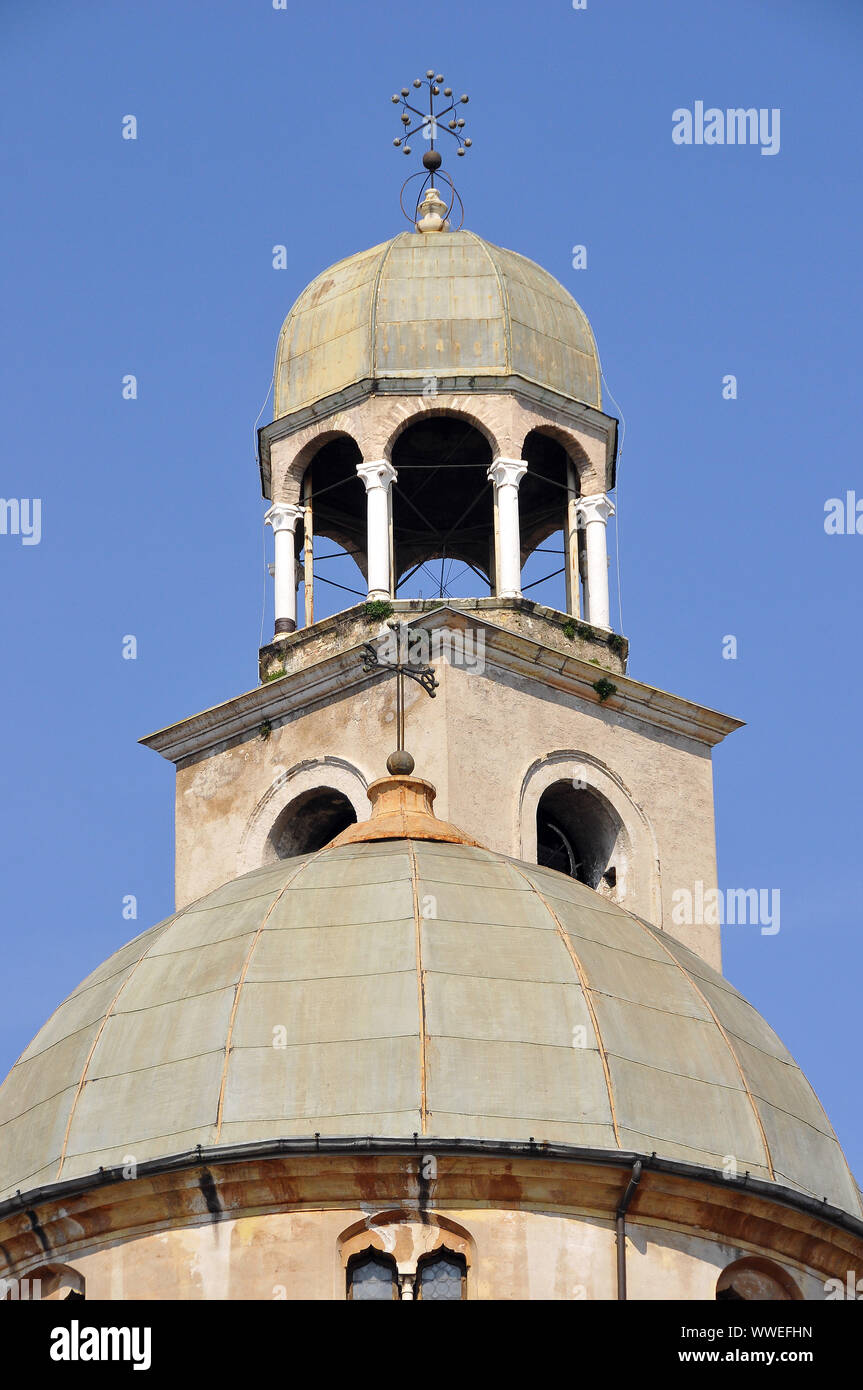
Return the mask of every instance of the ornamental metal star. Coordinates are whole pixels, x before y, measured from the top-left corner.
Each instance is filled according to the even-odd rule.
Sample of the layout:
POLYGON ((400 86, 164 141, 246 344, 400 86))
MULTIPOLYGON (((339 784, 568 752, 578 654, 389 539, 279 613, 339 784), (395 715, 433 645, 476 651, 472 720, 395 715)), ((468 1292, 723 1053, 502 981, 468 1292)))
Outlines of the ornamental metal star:
POLYGON ((473 142, 468 138, 464 138, 461 133, 465 125, 465 118, 453 115, 458 105, 468 103, 469 99, 467 93, 455 98, 451 87, 443 87, 444 77, 430 68, 423 79, 418 78, 413 81, 413 89, 428 88, 429 112, 423 112, 406 100, 411 94, 411 89, 407 87, 401 88, 401 94, 392 95, 392 103, 402 105, 401 121, 406 128, 402 137, 393 140, 394 147, 401 147, 406 155, 411 154, 410 138, 420 130, 429 142, 429 148, 423 156, 423 165, 432 174, 440 167, 442 160, 435 143, 439 131, 445 131, 454 137, 458 145, 457 154, 462 157, 473 142), (435 111, 435 99, 442 96, 449 104, 442 109, 435 111), (419 119, 413 126, 411 113, 419 119), (444 118, 449 115, 451 119, 444 125, 444 118))

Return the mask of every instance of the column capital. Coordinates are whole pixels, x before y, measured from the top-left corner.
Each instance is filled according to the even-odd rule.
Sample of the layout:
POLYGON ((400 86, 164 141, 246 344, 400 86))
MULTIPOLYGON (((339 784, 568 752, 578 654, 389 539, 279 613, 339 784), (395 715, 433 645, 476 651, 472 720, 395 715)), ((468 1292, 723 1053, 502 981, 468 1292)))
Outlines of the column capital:
POLYGON ((272 505, 265 514, 264 522, 272 527, 274 533, 288 530, 294 533, 298 519, 303 518, 304 511, 303 507, 292 504, 278 503, 272 505))
POLYGON ((578 498, 575 504, 577 517, 580 525, 584 526, 592 522, 601 522, 604 526, 610 517, 615 514, 615 507, 606 493, 597 493, 578 498))
POLYGON ((364 482, 367 492, 377 489, 387 489, 397 478, 397 472, 389 461, 382 459, 374 461, 363 461, 356 465, 357 474, 364 482))
POLYGON ((488 470, 488 478, 497 487, 508 485, 518 486, 527 469, 527 463, 522 459, 517 459, 501 457, 496 457, 488 470))

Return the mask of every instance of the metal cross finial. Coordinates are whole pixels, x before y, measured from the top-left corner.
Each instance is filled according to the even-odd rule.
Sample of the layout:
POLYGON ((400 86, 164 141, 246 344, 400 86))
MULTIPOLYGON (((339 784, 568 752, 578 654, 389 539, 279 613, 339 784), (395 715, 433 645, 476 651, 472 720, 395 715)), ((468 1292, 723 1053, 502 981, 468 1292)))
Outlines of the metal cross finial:
POLYGON ((415 664, 411 662, 409 651, 409 629, 406 623, 395 621, 387 625, 395 633, 397 658, 395 662, 382 660, 375 645, 369 642, 363 645, 362 661, 364 672, 383 670, 394 672, 397 678, 397 750, 387 759, 387 767, 391 774, 410 775, 414 768, 414 759, 404 748, 404 677, 408 676, 421 686, 431 698, 435 698, 435 693, 439 683, 435 677, 434 668, 427 664, 415 664))
MULTIPOLYGON (((456 115, 457 108, 470 100, 466 93, 457 98, 450 87, 443 87, 444 77, 430 68, 424 77, 413 80, 413 89, 428 88, 428 111, 424 112, 406 99, 412 95, 409 87, 402 88, 400 94, 393 94, 392 103, 402 105, 401 121, 405 129, 402 137, 395 138, 393 144, 407 155, 411 153, 410 137, 421 131, 429 146, 422 158, 425 174, 417 201, 418 207, 424 189, 433 183, 441 168, 442 158, 436 143, 440 132, 447 132, 457 141, 457 155, 464 156, 472 141, 462 135, 466 118, 456 115), (434 105, 437 97, 447 104, 436 110, 434 105)), ((453 193, 453 203, 457 195, 448 175, 441 172, 440 176, 449 186, 453 193)))
POLYGON ((455 97, 451 88, 442 86, 445 79, 442 74, 435 74, 433 69, 428 69, 424 79, 414 79, 413 88, 420 89, 426 84, 429 94, 429 110, 425 114, 406 100, 412 94, 409 87, 402 88, 401 93, 392 95, 392 102, 403 106, 401 121, 406 128, 403 137, 393 140, 394 147, 401 147, 406 155, 411 154, 411 147, 407 142, 418 130, 422 130, 425 138, 429 140, 429 149, 423 157, 423 164, 432 174, 440 167, 442 160, 435 143, 439 129, 445 129, 456 139, 458 147, 457 154, 463 156, 472 143, 471 139, 462 137, 461 132, 465 125, 465 118, 453 116, 445 127, 439 125, 445 116, 455 112, 457 105, 469 103, 468 94, 455 97), (443 109, 435 112, 435 98, 441 96, 450 103, 443 109), (420 119, 410 130, 412 118, 409 112, 420 119))

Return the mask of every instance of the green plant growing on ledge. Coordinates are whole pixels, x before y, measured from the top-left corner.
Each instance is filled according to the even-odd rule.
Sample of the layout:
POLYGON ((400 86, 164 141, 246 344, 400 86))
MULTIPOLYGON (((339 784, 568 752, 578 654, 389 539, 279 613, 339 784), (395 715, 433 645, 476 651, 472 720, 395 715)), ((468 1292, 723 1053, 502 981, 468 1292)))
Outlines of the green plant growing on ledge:
POLYGON ((259 733, 261 738, 266 741, 269 738, 272 731, 272 726, 270 720, 264 720, 259 727, 259 733))
POLYGON ((611 633, 608 639, 608 646, 611 651, 619 656, 623 656, 626 646, 626 639, 618 633, 611 633))
POLYGON ((587 624, 573 620, 569 620, 563 627, 563 633, 567 638, 571 640, 577 637, 584 640, 593 637, 593 629, 587 624))
POLYGON ((284 667, 276 667, 268 672, 263 679, 263 683, 269 683, 282 677, 286 674, 284 667))
POLYGON ((380 599, 366 601, 363 606, 363 612, 366 617, 372 620, 383 620, 391 616, 395 610, 392 603, 388 600, 380 599))
POLYGON ((604 677, 593 684, 593 688, 596 692, 599 698, 601 704, 617 691, 616 685, 604 677))

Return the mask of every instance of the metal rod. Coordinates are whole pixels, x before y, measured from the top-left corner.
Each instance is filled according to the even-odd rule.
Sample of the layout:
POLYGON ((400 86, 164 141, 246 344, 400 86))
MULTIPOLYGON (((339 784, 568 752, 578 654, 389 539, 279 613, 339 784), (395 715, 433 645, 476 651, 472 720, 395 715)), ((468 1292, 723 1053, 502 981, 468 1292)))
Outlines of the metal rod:
POLYGON ((348 592, 364 598, 367 596, 363 592, 328 579, 322 575, 317 576, 320 581, 348 592))
POLYGON ((400 588, 422 567, 425 562, 424 561, 420 561, 409 570, 399 581, 396 589, 400 588))
POLYGON ((542 580, 535 581, 530 584, 522 587, 522 592, 546 582, 552 578, 564 573, 565 567, 562 568, 546 576, 542 580))

